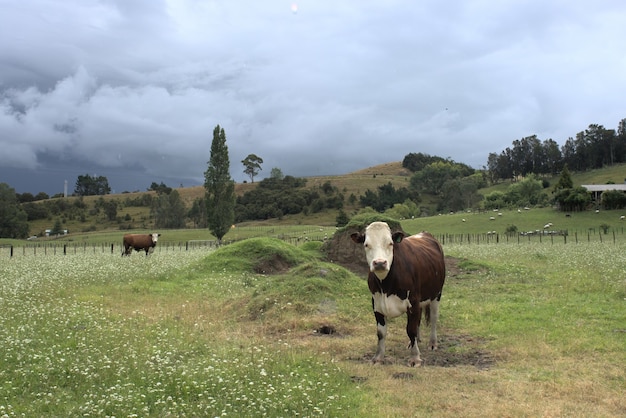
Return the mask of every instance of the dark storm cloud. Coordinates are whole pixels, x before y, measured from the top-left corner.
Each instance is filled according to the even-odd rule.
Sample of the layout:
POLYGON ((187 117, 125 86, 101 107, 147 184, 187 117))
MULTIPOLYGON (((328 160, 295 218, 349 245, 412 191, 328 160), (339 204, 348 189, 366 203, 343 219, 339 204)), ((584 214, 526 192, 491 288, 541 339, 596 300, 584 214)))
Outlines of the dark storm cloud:
POLYGON ((593 122, 613 128, 625 117, 626 67, 622 44, 626 34, 626 7, 621 1, 577 2, 505 2, 461 1, 452 3, 397 1, 213 1, 191 0, 95 1, 89 0, 0 2, 0 180, 24 191, 38 192, 36 179, 74 184, 77 175, 92 167, 107 177, 115 190, 144 190, 153 181, 176 185, 201 184, 210 152, 213 128, 219 123, 226 131, 233 178, 246 180, 240 161, 251 152, 264 158, 262 176, 278 166, 284 173, 298 176, 345 173, 372 165, 400 160, 411 151, 446 157, 481 168, 490 152, 499 152, 516 139, 535 134, 542 140, 551 138, 561 144, 593 122), (16 186, 29 179, 31 173, 37 177, 25 186, 16 186))

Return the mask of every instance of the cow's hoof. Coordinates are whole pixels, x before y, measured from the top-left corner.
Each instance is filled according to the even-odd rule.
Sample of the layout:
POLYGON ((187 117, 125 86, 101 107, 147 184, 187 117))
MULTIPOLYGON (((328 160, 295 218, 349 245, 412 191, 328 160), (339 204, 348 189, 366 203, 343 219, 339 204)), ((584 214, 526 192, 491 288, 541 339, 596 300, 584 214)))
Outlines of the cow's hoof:
POLYGON ((383 358, 375 357, 370 361, 372 365, 383 364, 384 364, 384 360, 383 358))
POLYGON ((421 367, 423 364, 423 360, 420 358, 413 358, 408 361, 408 366, 411 367, 421 367))

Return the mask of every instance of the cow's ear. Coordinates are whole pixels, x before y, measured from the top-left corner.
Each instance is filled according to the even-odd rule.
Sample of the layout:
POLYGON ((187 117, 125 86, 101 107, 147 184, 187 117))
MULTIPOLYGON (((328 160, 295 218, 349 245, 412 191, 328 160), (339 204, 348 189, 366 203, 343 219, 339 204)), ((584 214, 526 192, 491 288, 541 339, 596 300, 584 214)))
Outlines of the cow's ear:
POLYGON ((394 243, 400 243, 405 236, 406 235, 402 232, 399 231, 392 234, 392 239, 394 243))
POLYGON ((363 234, 359 233, 352 233, 350 236, 353 241, 358 244, 360 243, 360 244, 364 243, 365 237, 363 234))

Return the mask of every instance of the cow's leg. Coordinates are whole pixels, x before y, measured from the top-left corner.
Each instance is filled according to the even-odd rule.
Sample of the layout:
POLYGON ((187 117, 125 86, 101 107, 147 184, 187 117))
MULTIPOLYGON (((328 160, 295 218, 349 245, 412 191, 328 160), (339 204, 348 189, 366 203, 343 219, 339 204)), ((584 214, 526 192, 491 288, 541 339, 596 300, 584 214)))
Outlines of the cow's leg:
POLYGON ((408 363, 410 367, 418 366, 422 364, 419 348, 417 342, 419 338, 419 330, 421 318, 421 308, 418 303, 416 308, 411 308, 407 310, 407 316, 408 318, 406 331, 410 341, 409 342, 410 357, 408 363))
POLYGON ((438 318, 439 298, 430 301, 430 325, 431 329, 430 331, 429 346, 431 350, 437 349, 437 333, 436 329, 438 318))
POLYGON ((378 312, 374 312, 377 324, 377 333, 378 343, 376 353, 372 360, 372 363, 383 363, 384 359, 385 349, 385 342, 387 331, 387 327, 384 315, 378 312))

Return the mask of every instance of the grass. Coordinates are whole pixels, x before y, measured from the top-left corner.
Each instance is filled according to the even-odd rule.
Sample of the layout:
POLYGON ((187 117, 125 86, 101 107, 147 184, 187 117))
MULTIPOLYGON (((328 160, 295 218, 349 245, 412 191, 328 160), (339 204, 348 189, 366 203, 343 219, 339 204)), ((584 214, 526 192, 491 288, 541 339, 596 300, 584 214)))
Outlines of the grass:
MULTIPOLYGON (((240 300, 263 276, 250 277, 250 271, 240 269, 233 272, 206 270, 212 263, 204 251, 175 254, 161 254, 147 259, 139 257, 125 259, 99 254, 89 258, 74 256, 13 259, 14 263, 3 266, 1 339, 3 355, 0 366, 0 380, 3 384, 0 411, 9 416, 74 416, 78 415, 121 416, 237 416, 320 415, 347 416, 358 398, 348 376, 335 366, 293 347, 289 342, 246 331, 250 323, 223 314, 238 311, 240 300)), ((287 252, 294 252, 290 245, 283 243, 287 252)), ((300 256, 310 258, 303 249, 300 256)))
POLYGON ((552 408, 540 401, 528 413, 533 416, 547 414, 562 416, 619 416, 623 403, 616 395, 626 383, 624 368, 626 364, 624 329, 626 322, 626 282, 623 277, 626 265, 620 255, 625 246, 603 245, 597 243, 565 247, 553 247, 546 245, 455 246, 447 253, 489 266, 488 271, 478 275, 478 279, 460 280, 453 294, 447 294, 451 309, 466 311, 473 305, 475 314, 484 319, 465 329, 489 340, 489 346, 501 356, 507 384, 519 392, 541 397, 550 396, 552 408), (480 293, 482 297, 480 305, 465 296, 467 292, 480 293))
POLYGON ((626 385, 626 293, 624 243, 595 242, 556 246, 546 242, 444 245, 445 253, 458 261, 449 270, 440 312, 440 349, 436 352, 422 351, 425 367, 414 369, 404 366, 408 353, 403 317, 390 322, 387 347, 389 361, 380 367, 368 364, 377 343, 369 293, 364 279, 320 258, 318 242, 296 247, 269 236, 243 241, 212 251, 157 252, 151 256, 123 258, 106 253, 13 257, 0 265, 0 402, 0 415, 12 416, 373 416, 622 416, 626 406, 622 391, 626 385))

